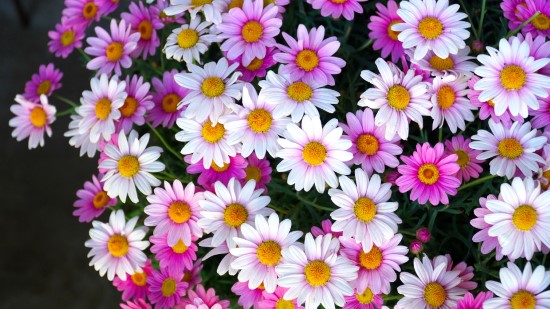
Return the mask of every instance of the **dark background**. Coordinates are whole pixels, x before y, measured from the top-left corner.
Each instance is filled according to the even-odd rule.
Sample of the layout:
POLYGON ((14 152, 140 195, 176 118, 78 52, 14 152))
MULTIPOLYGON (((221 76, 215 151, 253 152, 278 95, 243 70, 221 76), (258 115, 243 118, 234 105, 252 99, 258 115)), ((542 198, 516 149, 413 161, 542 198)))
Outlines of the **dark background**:
MULTIPOLYGON (((54 136, 46 139, 46 147, 28 151, 27 139, 20 143, 11 137, 11 130, 7 122, 14 116, 9 110, 17 93, 23 93, 25 84, 38 69, 39 65, 52 62, 65 73, 62 80, 63 86, 57 93, 77 102, 82 91, 89 88, 89 71, 84 68, 76 51, 65 60, 56 58, 47 51, 48 33, 60 18, 63 5, 63 0, 19 0, 28 15, 29 24, 26 28, 21 24, 13 0, 0 0, 0 211, 0 308, 117 308, 120 300, 120 294, 105 277, 101 278, 90 265, 87 257, 88 249, 84 247, 91 224, 81 223, 72 214, 76 191, 96 172, 97 159, 80 158, 78 150, 69 146, 68 139, 63 136, 68 126, 68 117, 58 118, 52 127, 54 136)), ((52 102, 60 112, 69 106, 52 98, 52 102)))

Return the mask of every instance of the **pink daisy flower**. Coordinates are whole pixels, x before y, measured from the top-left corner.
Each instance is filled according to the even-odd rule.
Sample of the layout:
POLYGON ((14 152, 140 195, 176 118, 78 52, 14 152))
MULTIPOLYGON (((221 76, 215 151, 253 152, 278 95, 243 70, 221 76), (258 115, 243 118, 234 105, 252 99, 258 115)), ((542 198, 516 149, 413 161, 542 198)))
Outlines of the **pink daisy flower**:
POLYGON ((119 277, 115 277, 113 281, 113 285, 117 288, 118 291, 122 292, 122 300, 127 301, 133 299, 145 299, 147 295, 148 289, 147 278, 152 275, 153 269, 151 265, 151 261, 149 258, 141 271, 136 271, 135 273, 125 280, 120 279, 119 277))
POLYGON ((508 26, 510 30, 517 29, 524 21, 524 20, 519 11, 518 6, 526 6, 526 0, 503 0, 500 5, 503 12, 504 17, 509 21, 508 26))
POLYGON ((128 134, 132 129, 133 124, 140 126, 145 123, 145 114, 154 107, 154 103, 152 100, 152 96, 149 92, 150 88, 150 84, 144 81, 142 76, 134 75, 126 77, 126 90, 127 96, 123 105, 119 109, 121 116, 116 124, 116 131, 123 131, 128 134))
POLYGON ((86 67, 90 70, 97 70, 98 75, 104 73, 110 74, 114 71, 118 75, 122 74, 121 68, 128 68, 133 64, 130 55, 136 48, 140 37, 140 32, 132 33, 131 25, 127 25, 123 19, 118 25, 114 18, 110 24, 110 34, 101 27, 95 27, 96 37, 89 37, 86 41, 90 46, 86 47, 84 51, 94 58, 89 61, 86 67))
POLYGON ((121 303, 120 305, 122 309, 152 309, 151 305, 147 303, 144 299, 138 299, 134 301, 128 301, 125 303, 121 303))
POLYGON ((519 5, 515 7, 519 11, 519 15, 522 20, 527 20, 537 12, 541 13, 536 17, 522 29, 522 33, 525 34, 530 33, 534 36, 539 35, 550 39, 550 3, 545 0, 525 0, 525 5, 519 5))
POLYGON ((46 133, 49 137, 53 134, 50 125, 56 120, 56 109, 54 105, 49 105, 47 97, 44 95, 40 96, 40 103, 30 102, 21 95, 16 95, 15 100, 18 104, 11 105, 10 110, 16 116, 9 120, 9 126, 14 128, 14 129, 11 135, 19 141, 29 137, 28 146, 30 150, 39 146, 44 146, 44 134, 46 133))
POLYGON ((174 77, 178 72, 176 69, 170 71, 164 72, 161 80, 156 77, 152 79, 152 83, 155 90, 153 97, 154 106, 150 112, 146 120, 152 122, 152 126, 156 127, 160 125, 164 127, 171 128, 180 116, 185 107, 179 108, 179 102, 188 94, 188 90, 180 86, 175 82, 174 77))
MULTIPOLYGON (((537 60, 545 58, 550 58, 550 42, 547 42, 545 36, 534 36, 529 33, 526 33, 525 37, 521 34, 517 34, 516 38, 517 37, 520 41, 525 42, 529 45, 530 52, 529 55, 533 57, 536 61, 537 60)), ((550 75, 550 63, 540 69, 539 69, 538 73, 546 76, 550 75)), ((516 37, 508 38, 510 43, 516 37)))
POLYGON ((262 285, 254 289, 250 289, 247 282, 241 282, 237 281, 231 288, 231 292, 239 296, 238 303, 241 306, 245 309, 249 309, 253 307, 255 309, 265 309, 259 305, 264 299, 264 289, 262 285))
POLYGON ((98 177, 101 178, 101 174, 96 177, 94 174, 92 177, 92 181, 86 181, 84 184, 84 188, 77 191, 78 200, 74 202, 73 206, 76 208, 73 213, 73 215, 79 218, 79 222, 90 222, 101 215, 107 207, 113 206, 117 204, 117 198, 110 198, 105 190, 103 190, 103 184, 99 181, 98 177))
POLYGON ((184 18, 183 19, 184 12, 179 13, 174 15, 167 15, 163 10, 170 6, 170 1, 168 0, 157 0, 155 5, 154 6, 150 6, 151 11, 152 9, 153 14, 156 14, 163 23, 165 25, 174 23, 179 24, 185 24, 186 22, 184 18))
POLYGON ((70 53, 76 48, 82 48, 82 41, 85 36, 85 27, 81 25, 75 25, 69 26, 66 17, 62 17, 61 23, 57 23, 54 30, 48 32, 48 35, 51 40, 48 42, 49 50, 52 53, 57 57, 67 58, 70 53))
POLYGON ((458 179, 464 182, 469 182, 471 178, 478 178, 480 173, 484 170, 479 163, 483 163, 484 161, 476 158, 482 151, 471 149, 469 145, 471 141, 470 139, 466 139, 461 135, 457 136, 453 136, 451 140, 445 141, 445 154, 455 154, 458 156, 457 163, 460 167, 460 168, 456 175, 458 179))
POLYGON ((304 307, 297 304, 297 299, 287 300, 284 299, 284 294, 289 290, 281 287, 277 287, 277 288, 273 293, 269 293, 265 291, 262 293, 263 299, 257 303, 257 306, 262 309, 286 309, 290 308, 297 309, 304 309, 304 307))
POLYGON ((477 283, 471 280, 474 276, 473 272, 474 268, 472 266, 468 266, 465 262, 461 262, 453 267, 453 260, 449 254, 444 254, 446 255, 435 256, 432 263, 435 268, 441 261, 447 261, 447 271, 454 271, 458 272, 461 282, 456 286, 469 291, 474 289, 477 287, 477 283))
POLYGON ((167 240, 169 246, 176 246, 181 239, 184 245, 190 246, 193 238, 198 238, 202 236, 202 231, 197 223, 200 208, 197 202, 203 198, 202 193, 196 192, 194 184, 190 181, 185 188, 179 180, 175 180, 172 185, 165 181, 164 188, 159 187, 154 189, 154 194, 147 196, 147 201, 152 204, 145 207, 144 211, 148 216, 143 223, 148 226, 155 226, 154 235, 158 237, 167 234, 167 240))
POLYGON ((489 236, 488 231, 493 225, 486 222, 484 217, 488 214, 494 213, 486 207, 487 200, 495 200, 498 198, 491 194, 486 197, 482 197, 479 199, 480 207, 473 210, 476 218, 471 220, 470 223, 474 228, 481 229, 472 237, 472 241, 477 243, 481 242, 481 247, 480 251, 484 254, 489 254, 491 251, 496 250, 496 260, 501 260, 503 256, 502 252, 502 248, 498 241, 498 237, 489 236))
MULTIPOLYGON (((131 25, 132 31, 140 33, 140 38, 135 49, 131 54, 132 57, 137 57, 141 54, 144 60, 146 60, 148 55, 152 56, 156 54, 156 50, 160 43, 160 38, 158 37, 157 30, 163 29, 164 25, 161 20, 154 7, 145 7, 142 2, 139 2, 139 6, 132 1, 129 6, 129 13, 125 12, 121 13, 121 18, 131 25)), ((105 0, 109 2, 113 0, 105 0)))
POLYGON ((539 101, 540 105, 538 110, 534 110, 530 109, 529 114, 534 117, 530 121, 533 127, 533 128, 547 130, 547 128, 550 128, 550 97, 539 101))
POLYGON ((155 254, 155 259, 159 262, 161 270, 163 268, 169 269, 172 272, 177 274, 182 273, 186 270, 191 270, 193 267, 193 261, 197 259, 196 251, 199 249, 194 242, 194 238, 189 246, 184 244, 181 237, 175 245, 171 246, 167 243, 167 233, 163 236, 158 237, 156 236, 151 236, 150 240, 153 245, 150 249, 153 254, 155 254))
POLYGON ((483 303, 487 300, 493 298, 493 293, 489 291, 490 292, 479 292, 477 296, 474 299, 474 297, 471 293, 467 293, 465 294, 463 299, 458 301, 456 307, 451 308, 454 309, 483 309, 483 303))
POLYGON ((30 81, 27 82, 25 86, 25 91, 23 95, 28 100, 35 102, 40 102, 40 95, 45 95, 49 97, 55 90, 59 89, 62 85, 60 81, 63 75, 61 71, 55 68, 53 63, 49 63, 48 65, 40 65, 38 74, 33 74, 30 81))
POLYGON ((321 222, 321 227, 313 226, 311 228, 311 234, 315 237, 322 236, 327 234, 331 234, 334 236, 333 237, 337 238, 343 235, 343 232, 339 232, 333 231, 332 226, 332 222, 330 219, 326 219, 321 222))
POLYGON ((433 106, 431 110, 431 116, 433 119, 432 131, 438 127, 442 128, 445 122, 452 133, 456 133, 458 129, 465 130, 465 122, 469 122, 474 120, 474 116, 471 110, 476 110, 476 107, 472 105, 466 97, 468 92, 467 87, 468 76, 464 75, 457 76, 450 74, 448 76, 442 77, 435 77, 433 81, 433 85, 432 89, 433 93, 431 99, 433 106))
POLYGON ((65 0, 65 7, 62 12, 63 17, 67 17, 67 26, 76 26, 81 27, 84 29, 93 23, 93 21, 99 21, 100 17, 99 7, 98 0, 65 0))
POLYGON ((368 0, 349 0, 341 1, 311 0, 307 0, 308 3, 312 5, 313 8, 321 11, 321 15, 325 17, 330 16, 335 19, 339 18, 341 16, 348 20, 354 20, 354 13, 363 14, 363 9, 360 3, 368 0))
POLYGON ((347 162, 349 165, 354 164, 361 165, 362 169, 370 176, 375 170, 378 173, 383 173, 386 166, 393 168, 398 166, 399 162, 396 156, 402 154, 402 149, 399 145, 399 140, 398 136, 394 136, 391 140, 386 140, 384 136, 385 130, 383 126, 376 126, 374 120, 373 112, 369 107, 364 110, 358 110, 355 114, 349 113, 346 114, 346 120, 347 124, 340 124, 345 133, 352 143, 352 147, 348 150, 353 154, 353 159, 347 162))
POLYGON ((457 163, 458 155, 454 154, 444 155, 444 148, 442 143, 437 143, 433 149, 428 142, 421 145, 417 144, 416 149, 410 157, 405 156, 401 156, 401 160, 405 163, 397 168, 401 175, 396 181, 401 193, 411 191, 410 199, 424 205, 428 200, 434 206, 441 204, 449 204, 448 195, 456 195, 458 188, 462 182, 454 175, 459 171, 460 167, 457 163))
POLYGON ((188 289, 192 289, 200 283, 201 283, 202 279, 201 275, 201 271, 203 267, 201 259, 197 259, 193 264, 193 266, 191 270, 186 270, 184 271, 184 275, 182 281, 187 282, 189 285, 188 289))
POLYGON ((376 15, 371 15, 369 25, 368 23, 369 34, 369 38, 374 39, 373 50, 381 50, 381 56, 384 58, 391 54, 391 59, 393 63, 395 63, 404 56, 404 51, 402 42, 398 40, 399 32, 392 30, 391 27, 395 24, 404 22, 402 20, 396 12, 398 7, 394 0, 388 0, 387 7, 380 3, 376 3, 377 10, 376 15))
MULTIPOLYGON (((271 67, 276 64, 276 62, 273 57, 273 56, 280 51, 274 47, 267 47, 265 57, 261 58, 255 58, 251 61, 249 65, 245 66, 242 61, 242 56, 237 57, 233 60, 229 60, 229 64, 238 63, 239 65, 236 70, 242 73, 242 74, 239 80, 246 82, 252 82, 255 77, 265 77, 267 73, 267 69, 271 67)), ((225 56, 228 53, 224 53, 225 56)))
POLYGON ((105 15, 105 16, 113 12, 118 8, 120 1, 121 0, 96 0, 99 8, 99 12, 101 15, 105 15))
POLYGON ((226 185, 232 177, 238 180, 244 180, 246 176, 245 170, 247 166, 247 160, 241 155, 237 153, 235 156, 229 156, 229 163, 224 163, 221 167, 213 162, 209 168, 205 169, 203 165, 202 159, 195 163, 191 163, 191 159, 192 155, 188 155, 184 157, 185 162, 189 164, 186 170, 188 174, 199 174, 197 182, 205 189, 211 191, 214 189, 214 183, 219 181, 226 185))
POLYGON ((155 309, 167 309, 173 307, 181 302, 181 297, 185 296, 189 283, 181 281, 183 273, 175 273, 169 268, 161 268, 160 271, 153 270, 152 276, 147 277, 147 282, 149 285, 149 292, 148 296, 150 301, 154 306, 155 309))
MULTIPOLYGON (((231 303, 227 300, 220 300, 218 296, 217 297, 216 292, 212 287, 207 290, 200 284, 193 290, 188 290, 188 297, 187 297, 190 301, 191 304, 194 300, 198 299, 209 308, 218 309, 228 309, 231 303), (213 306, 218 305, 218 308, 213 306)), ((184 299, 183 303, 185 304, 186 302, 184 299)))
POLYGON ((512 121, 519 121, 523 119, 520 115, 514 116, 510 114, 509 110, 505 110, 503 114, 499 116, 496 115, 495 109, 495 105, 493 100, 483 101, 483 102, 479 100, 479 96, 481 91, 474 89, 474 85, 481 79, 474 75, 469 79, 468 84, 469 89, 467 95, 469 100, 471 104, 479 108, 479 119, 484 120, 490 118, 496 122, 500 122, 511 125, 512 121))
POLYGON ((258 159, 256 155, 253 153, 248 157, 246 159, 248 164, 245 170, 246 177, 242 181, 242 185, 243 185, 250 180, 254 180, 256 183, 255 189, 263 189, 267 194, 267 189, 266 185, 271 182, 271 177, 272 169, 269 162, 266 158, 262 159, 258 159))
POLYGON ((374 294, 369 287, 363 293, 359 293, 356 288, 354 295, 350 296, 345 296, 345 305, 341 308, 346 309, 384 309, 388 307, 382 306, 383 299, 381 294, 374 294))
POLYGON ((340 45, 336 37, 332 37, 324 39, 325 33, 325 29, 322 25, 317 28, 313 28, 308 32, 304 24, 299 24, 297 32, 297 41, 286 33, 282 33, 287 45, 277 44, 281 52, 274 55, 274 59, 281 64, 285 64, 281 69, 280 73, 290 75, 295 80, 301 80, 308 83, 313 82, 323 85, 335 85, 333 75, 340 73, 345 64, 343 59, 331 56, 339 49, 340 45))

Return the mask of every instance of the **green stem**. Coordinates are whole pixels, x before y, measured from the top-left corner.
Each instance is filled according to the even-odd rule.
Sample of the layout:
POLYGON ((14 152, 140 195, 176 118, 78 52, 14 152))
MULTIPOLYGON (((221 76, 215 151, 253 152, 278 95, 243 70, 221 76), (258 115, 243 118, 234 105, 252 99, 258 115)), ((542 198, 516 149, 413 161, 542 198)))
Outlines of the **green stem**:
POLYGON ((85 51, 80 48, 77 48, 77 49, 84 58, 85 58, 86 62, 89 62, 91 59, 89 55, 84 52, 85 51))
POLYGON ((471 15, 468 11, 467 7, 465 5, 463 0, 459 0, 461 7, 464 11, 468 18, 470 25, 471 23, 471 28, 474 35, 477 40, 479 40, 479 36, 477 31, 473 25, 474 25, 473 21, 471 17, 471 15))
POLYGON ((156 175, 159 179, 167 180, 172 181, 178 179, 176 176, 166 171, 162 171, 158 173, 156 175), (162 176, 160 177, 157 176, 162 176))
POLYGON ((306 204, 314 207, 320 210, 329 211, 331 212, 335 210, 335 209, 319 205, 304 198, 298 193, 296 193, 297 198, 302 202, 306 204))
POLYGON ((69 105, 74 108, 77 108, 78 106, 79 105, 75 103, 71 100, 66 98, 59 95, 53 95, 55 98, 69 105))
POLYGON ((147 124, 148 126, 155 135, 159 141, 163 144, 165 148, 175 156, 178 160, 182 160, 182 155, 176 151, 171 147, 157 130, 151 126, 151 124, 147 122, 147 124))
POLYGON ((538 16, 541 14, 540 11, 537 11, 528 19, 523 22, 519 27, 511 31, 507 34, 505 38, 507 39, 515 35, 520 31, 528 24, 538 16))
POLYGON ((492 179, 496 177, 496 175, 490 175, 483 177, 470 182, 463 185, 458 188, 458 191, 464 190, 465 189, 479 184, 492 179))
POLYGON ((369 46, 373 44, 374 40, 373 39, 369 39, 368 41, 361 46, 356 50, 358 52, 369 47, 369 46))
POLYGON ((56 113, 56 117, 60 117, 72 114, 75 112, 75 108, 69 108, 69 109, 56 113))
POLYGON ((441 127, 439 128, 438 141, 441 142, 442 142, 443 138, 443 127, 441 127))
POLYGON ((482 31, 483 29, 484 17, 486 13, 486 0, 482 0, 482 4, 481 13, 478 30, 478 34, 480 34, 480 36, 483 32, 482 31))

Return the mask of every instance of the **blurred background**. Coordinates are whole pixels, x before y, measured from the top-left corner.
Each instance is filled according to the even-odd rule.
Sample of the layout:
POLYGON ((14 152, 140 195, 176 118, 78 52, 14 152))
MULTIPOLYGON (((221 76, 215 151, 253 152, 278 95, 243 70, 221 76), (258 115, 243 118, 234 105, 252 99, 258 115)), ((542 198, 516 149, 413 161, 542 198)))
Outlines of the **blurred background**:
MULTIPOLYGON (((91 224, 81 224, 72 214, 76 191, 96 172, 97 159, 80 158, 77 149, 70 147, 63 134, 68 128, 68 117, 58 118, 52 127, 53 138, 46 138, 46 147, 28 151, 27 140, 19 143, 11 137, 11 130, 7 123, 13 116, 9 109, 16 94, 24 91, 25 82, 38 72, 39 65, 53 62, 63 72, 62 87, 57 93, 74 101, 78 101, 82 91, 89 88, 89 71, 84 68, 76 51, 65 60, 58 59, 48 52, 48 33, 60 18, 64 0, 0 0, 0 60, 1 64, 0 85, 0 193, 0 233, 2 240, 0 247, 0 308, 117 308, 121 296, 105 277, 101 278, 95 270, 89 266, 88 249, 84 247, 91 224), (18 14, 18 4, 23 15, 18 14)), ((58 110, 65 110, 69 105, 52 99, 58 110)))

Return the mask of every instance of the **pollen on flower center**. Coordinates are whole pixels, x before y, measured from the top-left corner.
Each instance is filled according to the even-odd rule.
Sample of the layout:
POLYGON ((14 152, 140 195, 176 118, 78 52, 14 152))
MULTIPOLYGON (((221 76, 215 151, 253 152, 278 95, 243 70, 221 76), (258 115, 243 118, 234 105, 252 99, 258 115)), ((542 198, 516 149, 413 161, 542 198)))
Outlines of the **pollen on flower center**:
POLYGON ((488 102, 487 100, 487 104, 492 107, 494 107, 495 106, 493 100, 489 100, 488 102))
POLYGON ((211 4, 213 0, 192 0, 191 3, 193 7, 196 7, 208 4, 211 4))
POLYGON ((501 70, 500 76, 500 80, 503 87, 508 90, 519 90, 525 85, 526 81, 526 74, 524 70, 520 66, 516 65, 508 65, 501 70))
POLYGON ((238 203, 233 203, 228 205, 224 211, 224 220, 227 225, 231 227, 239 227, 248 220, 248 212, 246 208, 242 205, 238 203))
POLYGON ((218 77, 208 77, 203 81, 202 86, 201 88, 204 95, 211 98, 220 96, 220 95, 224 93, 225 89, 225 85, 222 79, 218 77))
POLYGON ((39 85, 36 91, 39 96, 43 94, 47 95, 50 91, 51 87, 51 82, 47 80, 43 80, 39 85))
POLYGON ((127 178, 131 178, 139 172, 140 166, 138 159, 135 156, 131 155, 126 155, 121 158, 118 162, 118 167, 119 173, 123 176, 127 178))
POLYGON ((186 252, 188 248, 183 242, 181 238, 180 238, 176 244, 172 247, 173 252, 177 254, 182 254, 186 252))
POLYGON ((110 237, 107 244, 108 250, 112 256, 117 257, 117 258, 126 255, 129 249, 129 245, 126 237, 119 234, 115 234, 111 236, 110 237))
POLYGON ((536 225, 538 216, 537 212, 532 206, 523 204, 516 208, 512 216, 512 221, 516 228, 520 230, 525 232, 530 230, 536 225))
POLYGON ((101 209, 109 202, 110 198, 105 191, 100 191, 96 193, 92 202, 95 209, 101 209))
POLYGON ((70 30, 66 30, 61 36, 60 40, 61 44, 65 47, 68 46, 73 43, 75 38, 75 34, 74 31, 70 30))
POLYGON ((395 109, 400 111, 405 109, 408 105, 410 102, 410 95, 407 89, 404 87, 400 85, 395 85, 389 88, 387 95, 387 98, 389 105, 395 109))
POLYGON ((418 26, 418 30, 421 35, 425 38, 429 40, 434 39, 440 36, 443 32, 443 25, 440 21, 440 20, 434 17, 424 17, 420 22, 418 26))
POLYGON ((436 55, 433 55, 429 60, 429 62, 432 68, 440 71, 453 69, 455 64, 453 60, 450 56, 446 58, 441 58, 436 55))
POLYGON ((512 296, 510 300, 510 305, 512 309, 534 309, 536 306, 536 299, 532 293, 524 290, 521 290, 512 295, 512 296))
POLYGON ((399 31, 395 31, 391 29, 392 26, 396 24, 403 23, 401 20, 392 20, 390 24, 389 24, 387 29, 387 33, 390 38, 395 41, 398 41, 398 36, 400 32, 399 31))
POLYGON ((187 49, 193 47, 198 43, 199 37, 197 31, 193 29, 184 29, 178 34, 177 38, 177 42, 180 48, 187 49))
POLYGON ((95 113, 97 118, 101 120, 103 120, 107 119, 111 112, 111 102, 112 101, 107 98, 103 98, 99 100, 98 100, 95 106, 95 113))
POLYGON ((251 130, 257 133, 263 133, 267 132, 270 128, 272 124, 272 117, 270 113, 266 110, 262 108, 258 108, 250 112, 247 118, 249 126, 251 130))
POLYGON ((424 291, 424 299, 428 305, 434 308, 438 308, 444 304, 447 298, 447 294, 443 286, 436 282, 430 282, 425 286, 424 291))
POLYGON ((168 215, 171 220, 175 223, 179 223, 178 224, 186 222, 191 218, 191 210, 188 204, 182 201, 175 201, 170 204, 170 205, 168 209, 168 215))
POLYGON ((150 40, 152 36, 153 32, 153 28, 150 21, 146 20, 144 20, 140 22, 137 28, 139 32, 141 35, 141 40, 150 40))
POLYGON ((306 280, 311 286, 316 287, 325 285, 330 279, 331 275, 331 270, 329 266, 323 261, 319 260, 315 260, 306 265, 304 271, 305 276, 306 280))
POLYGON ((293 309, 295 308, 294 304, 290 301, 286 300, 282 298, 279 298, 276 303, 275 305, 275 309, 293 309))
POLYGON ((376 154, 379 148, 379 143, 376 137, 371 134, 361 134, 357 139, 356 143, 357 147, 357 148, 360 152, 369 156, 376 154))
POLYGON ((329 0, 332 2, 337 4, 341 4, 346 2, 349 0, 329 0))
POLYGON ((41 107, 34 107, 31 111, 29 117, 30 121, 32 125, 38 128, 40 128, 46 125, 47 121, 47 115, 43 108, 41 107))
POLYGON ((373 246, 371 250, 367 253, 362 250, 360 251, 359 256, 359 262, 361 266, 369 270, 377 269, 382 263, 383 258, 382 251, 378 248, 379 247, 373 246))
POLYGON ((137 286, 138 286, 142 287, 146 285, 146 281, 147 277, 146 273, 142 272, 135 272, 131 277, 132 282, 137 286))
POLYGON ((311 71, 317 67, 319 63, 319 58, 317 54, 313 51, 308 49, 304 49, 297 54, 296 58, 296 62, 297 66, 304 70, 308 72, 311 71))
POLYGON ((117 61, 121 58, 123 54, 124 46, 122 43, 118 42, 113 42, 107 46, 106 51, 106 56, 109 61, 113 62, 117 61))
POLYGON ((534 27, 539 30, 548 30, 550 27, 550 18, 546 15, 542 13, 541 13, 536 17, 531 21, 531 22, 534 27))
POLYGON ((461 150, 457 150, 453 152, 458 156, 457 163, 461 168, 463 168, 468 165, 469 161, 470 163, 470 158, 468 154, 465 151, 461 150))
POLYGON ((263 59, 255 58, 250 62, 250 64, 244 68, 248 69, 247 70, 254 72, 258 70, 262 67, 264 61, 263 59))
POLYGON ((165 96, 162 100, 162 108, 165 112, 169 113, 173 113, 177 111, 178 104, 181 100, 180 96, 174 93, 170 93, 165 96))
POLYGON ((447 85, 445 85, 438 90, 437 95, 437 102, 439 106, 443 109, 447 109, 451 107, 455 103, 456 97, 455 91, 454 90, 451 86, 447 85))
POLYGON ((304 148, 302 154, 304 161, 310 165, 315 166, 322 164, 325 160, 327 155, 327 151, 324 145, 318 142, 309 142, 304 148))
POLYGON ((253 43, 259 41, 262 36, 263 32, 263 25, 256 21, 250 21, 243 25, 241 32, 242 36, 245 41, 249 43, 253 43))
POLYGON ((274 266, 278 264, 282 256, 281 253, 281 246, 277 242, 269 240, 270 241, 265 241, 258 245, 257 252, 257 256, 259 261, 263 264, 267 266, 274 266))
POLYGON ((370 198, 366 197, 361 197, 355 202, 354 207, 354 213, 359 220, 366 223, 370 222, 375 216, 376 214, 376 205, 370 198))
POLYGON ((233 8, 242 8, 244 3, 244 0, 232 0, 228 5, 228 11, 232 9, 233 8))
POLYGON ((224 163, 221 167, 219 166, 213 161, 211 165, 211 169, 212 169, 217 172, 222 172, 226 171, 229 167, 230 166, 229 163, 224 163))
POLYGON ((369 304, 373 301, 374 297, 374 295, 370 288, 368 288, 361 294, 356 293, 356 298, 359 303, 364 304, 369 304))
POLYGON ((510 159, 515 159, 519 157, 523 154, 523 148, 521 144, 517 139, 513 138, 505 138, 498 143, 498 151, 500 156, 510 159))
POLYGON ((288 86, 287 90, 287 94, 288 94, 290 98, 300 103, 306 100, 308 100, 312 97, 313 93, 311 86, 303 82, 297 81, 299 82, 295 82, 288 86))
POLYGON ((418 179, 423 183, 429 185, 436 183, 439 178, 440 174, 439 170, 436 165, 432 164, 424 164, 419 167, 418 172, 418 179))
POLYGON ((256 181, 257 184, 260 181, 261 177, 261 172, 259 168, 260 167, 248 165, 245 170, 246 174, 245 181, 246 182, 252 179, 256 181))
POLYGON ((123 106, 120 107, 119 110, 120 111, 122 116, 125 117, 130 117, 134 114, 136 110, 138 105, 138 101, 134 98, 129 96, 125 99, 123 106))
POLYGON ((171 278, 166 278, 168 279, 165 279, 161 287, 161 291, 163 296, 165 297, 169 297, 175 293, 177 288, 177 285, 175 280, 171 278))
POLYGON ((210 143, 215 143, 222 139, 224 137, 225 133, 225 128, 222 124, 218 122, 215 126, 212 126, 212 121, 208 120, 203 124, 202 131, 202 135, 205 140, 210 143))
POLYGON ((90 1, 91 2, 87 2, 83 8, 82 14, 86 19, 90 19, 94 18, 98 10, 98 8, 95 4, 94 2, 90 1))

